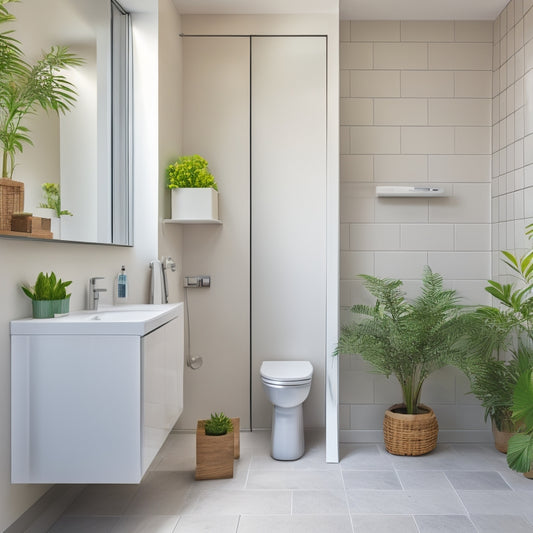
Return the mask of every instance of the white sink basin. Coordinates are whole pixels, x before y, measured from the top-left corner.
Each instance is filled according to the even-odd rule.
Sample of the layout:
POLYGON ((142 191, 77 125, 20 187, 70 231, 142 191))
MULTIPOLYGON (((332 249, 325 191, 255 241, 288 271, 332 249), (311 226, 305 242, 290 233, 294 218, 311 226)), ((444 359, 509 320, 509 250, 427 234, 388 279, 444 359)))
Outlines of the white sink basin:
POLYGON ((183 302, 173 304, 146 304, 111 306, 103 306, 97 311, 77 311, 61 317, 46 319, 33 319, 31 318, 11 321, 11 334, 45 334, 56 335, 60 334, 67 335, 89 334, 98 335, 136 335, 143 336, 183 313, 183 302))

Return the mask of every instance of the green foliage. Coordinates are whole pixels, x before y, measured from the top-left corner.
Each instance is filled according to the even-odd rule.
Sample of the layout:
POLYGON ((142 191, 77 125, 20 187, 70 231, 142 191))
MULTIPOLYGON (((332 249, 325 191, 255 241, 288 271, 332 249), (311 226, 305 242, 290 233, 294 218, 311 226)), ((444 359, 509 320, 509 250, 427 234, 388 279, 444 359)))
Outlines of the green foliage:
POLYGON ((206 422, 205 427, 205 434, 207 435, 218 436, 226 434, 229 431, 233 431, 233 425, 230 418, 229 418, 221 412, 220 414, 216 413, 215 414, 211 414, 211 418, 206 422))
POLYGON ((62 210, 61 205, 60 188, 59 184, 51 183, 44 183, 42 187, 46 200, 46 202, 41 203, 38 207, 43 208, 53 209, 56 213, 57 217, 60 217, 62 215, 67 215, 72 216, 72 213, 67 210, 62 210))
POLYGON ((410 303, 401 288, 401 280, 382 279, 362 274, 365 288, 376 298, 375 306, 356 305, 351 308, 357 319, 353 323, 342 328, 337 353, 359 354, 373 366, 377 372, 388 376, 395 375, 402 389, 403 399, 409 414, 417 413, 423 383, 432 372, 463 357, 463 348, 459 340, 468 327, 468 316, 460 305, 455 291, 443 289, 443 278, 426 267, 423 274, 421 294, 410 303))
MULTIPOLYGON (((498 301, 497 306, 481 306, 472 314, 476 325, 471 331, 467 343, 469 357, 463 360, 460 366, 470 380, 471 392, 480 400, 485 410, 485 418, 491 417, 498 429, 504 429, 505 424, 510 421, 514 388, 522 371, 521 364, 533 369, 533 355, 531 347, 533 340, 533 249, 520 256, 506 251, 502 252, 504 262, 512 271, 517 281, 513 283, 503 284, 490 280, 485 290, 498 301), (500 359, 499 352, 507 352, 512 355, 509 361, 500 359)), ((533 236, 533 225, 527 225, 526 234, 530 240, 533 236)))
POLYGON ((70 294, 66 294, 66 289, 73 281, 63 281, 57 278, 54 272, 44 274, 42 271, 38 276, 35 284, 33 288, 22 286, 22 290, 27 296, 33 300, 61 300, 70 297, 70 294))
POLYGON ((512 407, 512 415, 513 419, 517 424, 520 432, 512 436, 508 443, 507 460, 509 467, 519 472, 527 472, 531 470, 533 461, 533 377, 531 367, 524 369, 517 381, 514 391, 512 407))
POLYGON ((194 155, 190 156, 181 156, 175 163, 170 165, 167 169, 168 181, 168 189, 179 188, 211 188, 218 190, 217 185, 213 176, 209 171, 207 161, 199 155, 194 155))
MULTIPOLYGON (((83 60, 70 52, 66 46, 52 46, 48 52, 44 52, 39 60, 34 65, 27 63, 19 47, 21 43, 11 35, 13 31, 9 30, 0 33, 0 143, 3 149, 2 177, 12 177, 15 164, 15 153, 23 151, 24 144, 32 144, 28 128, 22 123, 27 114, 33 114, 40 108, 58 113, 70 110, 75 101, 76 93, 73 85, 61 72, 65 67, 82 65, 83 60)), ((0 0, 0 24, 14 20, 14 16, 7 11, 6 4, 19 0, 0 0)))

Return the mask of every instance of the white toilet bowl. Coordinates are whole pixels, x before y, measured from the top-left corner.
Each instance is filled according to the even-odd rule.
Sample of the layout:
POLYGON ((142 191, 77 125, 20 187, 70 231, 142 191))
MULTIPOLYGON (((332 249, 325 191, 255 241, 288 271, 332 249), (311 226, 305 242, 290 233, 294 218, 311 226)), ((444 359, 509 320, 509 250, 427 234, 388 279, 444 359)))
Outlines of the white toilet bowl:
POLYGON ((294 460, 300 458, 304 452, 303 409, 302 405, 310 392, 313 371, 313 367, 309 361, 264 361, 261 366, 260 373, 264 389, 273 407, 272 420, 272 447, 271 454, 274 459, 281 460, 294 460))

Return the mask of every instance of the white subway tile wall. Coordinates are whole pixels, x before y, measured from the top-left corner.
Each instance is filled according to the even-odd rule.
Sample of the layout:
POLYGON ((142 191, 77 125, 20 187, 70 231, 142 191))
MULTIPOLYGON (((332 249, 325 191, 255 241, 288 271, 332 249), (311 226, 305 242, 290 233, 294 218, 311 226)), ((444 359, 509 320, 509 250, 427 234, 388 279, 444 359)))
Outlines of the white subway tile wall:
MULTIPOLYGON (((427 264, 445 277, 446 286, 456 289, 467 304, 491 302, 484 288, 499 258, 496 251, 516 241, 517 226, 523 226, 523 217, 533 216, 533 169, 521 168, 533 162, 533 98, 527 88, 533 86, 533 73, 527 74, 533 59, 533 15, 527 2, 513 0, 494 24, 489 21, 341 21, 341 321, 351 320, 349 309, 356 302, 372 303, 357 275, 364 273, 403 279, 406 292, 412 296, 418 291, 423 267, 427 264), (375 185, 427 185, 444 187, 449 195, 443 198, 376 198, 375 185)), ((372 373, 353 356, 341 368, 341 440, 363 439, 381 427, 384 407, 401 399, 398 383, 372 373)), ((487 429, 479 403, 468 392, 464 376, 449 367, 439 372, 426 383, 423 398, 441 416, 440 425, 456 438, 467 438, 465 428, 487 429)))

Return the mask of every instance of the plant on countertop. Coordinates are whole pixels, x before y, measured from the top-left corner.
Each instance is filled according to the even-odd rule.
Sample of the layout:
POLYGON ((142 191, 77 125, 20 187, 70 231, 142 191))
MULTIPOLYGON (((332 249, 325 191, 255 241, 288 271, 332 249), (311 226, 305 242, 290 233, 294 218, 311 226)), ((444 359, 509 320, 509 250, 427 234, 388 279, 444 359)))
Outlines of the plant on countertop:
POLYGON ((38 276, 35 284, 33 288, 22 286, 22 290, 30 299, 39 301, 56 300, 63 300, 68 298, 72 295, 66 293, 66 289, 73 281, 63 281, 57 278, 54 272, 44 274, 42 271, 38 276))
POLYGON ((181 188, 211 188, 218 190, 217 185, 213 176, 209 171, 207 161, 199 155, 194 155, 190 156, 182 156, 174 163, 168 166, 167 170, 168 180, 168 189, 181 188))
POLYGON ((425 379, 433 372, 463 357, 463 350, 458 341, 467 328, 466 314, 462 312, 464 307, 458 303, 456 291, 443 289, 443 278, 426 266, 423 273, 421 295, 409 303, 401 288, 402 280, 382 279, 367 275, 361 275, 365 287, 377 299, 374 306, 354 305, 351 310, 357 318, 354 322, 342 328, 337 353, 342 354, 359 354, 374 367, 376 371, 389 377, 393 374, 400 382, 406 414, 418 414, 422 387, 425 379))
MULTIPOLYGON (((13 30, 0 32, 0 144, 3 150, 2 163, 2 177, 12 178, 15 162, 15 153, 23 151, 23 144, 32 144, 29 134, 30 130, 22 123, 27 115, 33 114, 40 108, 45 110, 64 113, 72 108, 76 97, 75 87, 61 72, 65 67, 82 65, 83 60, 72 53, 64 46, 52 46, 48 52, 44 52, 39 60, 33 65, 27 62, 20 47, 21 43, 11 35, 13 30)), ((7 11, 6 4, 19 0, 0 0, 0 23, 14 21, 15 17, 7 11)))
MULTIPOLYGON (((514 432, 514 425, 511 418, 514 389, 522 372, 523 360, 528 358, 530 368, 533 368, 533 351, 525 348, 533 342, 533 248, 520 257, 507 251, 503 251, 504 262, 513 272, 517 279, 517 283, 503 284, 490 280, 485 290, 498 301, 498 306, 481 306, 472 313, 478 322, 470 336, 468 349, 469 357, 465 358, 461 367, 470 380, 471 392, 481 401, 485 411, 485 419, 490 417, 499 431, 514 432), (510 353, 510 360, 504 360, 502 353, 510 353)), ((533 224, 526 226, 526 236, 531 240, 533 236, 533 224)))
POLYGON ((60 188, 59 184, 53 183, 45 183, 42 185, 42 189, 46 198, 46 202, 39 204, 40 208, 50 209, 54 210, 58 218, 63 215, 74 216, 70 211, 61 209, 61 205, 60 188))
POLYGON ((216 413, 211 415, 210 419, 205 422, 205 435, 217 436, 224 435, 229 432, 233 430, 233 425, 231 419, 221 412, 220 414, 216 413))

